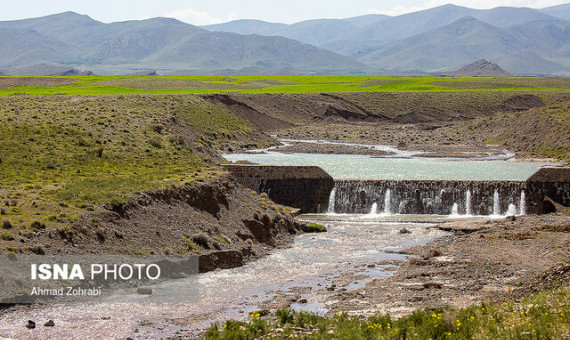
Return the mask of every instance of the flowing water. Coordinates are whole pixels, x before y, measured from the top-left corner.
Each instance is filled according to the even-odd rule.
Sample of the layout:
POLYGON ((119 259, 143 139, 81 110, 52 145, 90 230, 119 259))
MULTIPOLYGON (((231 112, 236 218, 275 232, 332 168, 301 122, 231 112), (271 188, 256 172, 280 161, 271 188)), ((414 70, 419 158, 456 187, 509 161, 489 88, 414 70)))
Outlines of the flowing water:
MULTIPOLYGON (((143 296, 138 303, 112 304, 103 303, 64 305, 48 305, 41 308, 11 313, 0 319, 0 335, 17 338, 25 337, 25 327, 12 327, 22 320, 54 319, 58 338, 112 338, 132 336, 135 329, 138 337, 160 338, 178 335, 195 335, 209 327, 212 322, 223 322, 229 319, 250 320, 248 313, 260 309, 280 295, 298 294, 308 303, 294 303, 291 308, 324 314, 327 310, 327 298, 343 290, 349 291, 362 287, 373 279, 389 276, 400 262, 407 260, 408 255, 393 253, 415 245, 422 245, 447 233, 429 228, 430 224, 398 222, 385 223, 371 218, 364 222, 357 219, 325 220, 328 215, 320 214, 321 221, 329 230, 325 233, 297 235, 293 247, 286 249, 276 249, 270 255, 241 267, 199 274, 199 300, 193 303, 159 304, 146 302, 143 296), (400 234, 400 229, 406 227, 412 233, 400 234), (333 285, 337 286, 334 291, 330 290, 333 285)), ((170 283, 153 288, 175 297, 179 287, 185 284, 182 279, 175 284, 170 283)), ((42 339, 55 335, 50 327, 39 327, 34 334, 42 339)), ((189 285, 196 285, 195 280, 185 282, 189 285)))

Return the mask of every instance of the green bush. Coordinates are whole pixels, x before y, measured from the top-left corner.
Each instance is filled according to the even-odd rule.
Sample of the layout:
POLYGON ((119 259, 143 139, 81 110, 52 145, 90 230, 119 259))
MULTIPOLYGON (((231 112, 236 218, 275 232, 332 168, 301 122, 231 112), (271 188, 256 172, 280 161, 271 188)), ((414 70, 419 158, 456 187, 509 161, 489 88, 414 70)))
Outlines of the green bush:
POLYGON ((311 233, 313 233, 326 232, 327 230, 323 225, 315 223, 311 223, 307 226, 306 231, 306 232, 311 233))

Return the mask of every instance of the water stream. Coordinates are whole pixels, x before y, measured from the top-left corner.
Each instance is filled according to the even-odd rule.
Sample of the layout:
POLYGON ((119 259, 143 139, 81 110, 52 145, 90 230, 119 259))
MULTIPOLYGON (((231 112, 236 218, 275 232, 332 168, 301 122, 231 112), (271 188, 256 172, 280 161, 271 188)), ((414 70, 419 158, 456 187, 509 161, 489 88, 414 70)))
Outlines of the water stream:
MULTIPOLYGON (((0 319, 0 335, 21 338, 24 327, 12 327, 23 319, 41 320, 54 319, 57 326, 57 337, 69 338, 76 337, 80 325, 91 325, 79 331, 83 338, 112 338, 132 336, 136 329, 137 337, 161 338, 178 335, 194 336, 208 328, 214 322, 223 323, 227 319, 250 320, 249 313, 262 308, 276 308, 270 304, 279 296, 294 296, 298 301, 290 306, 298 310, 305 310, 322 314, 327 312, 327 299, 335 294, 360 288, 373 279, 389 276, 400 262, 407 260, 408 255, 393 253, 415 245, 422 245, 446 233, 429 227, 431 223, 385 222, 371 218, 367 220, 350 219, 340 220, 325 220, 329 215, 319 214, 321 221, 329 230, 325 233, 298 235, 292 247, 287 249, 274 249, 270 255, 241 267, 199 274, 199 299, 195 302, 160 304, 146 301, 144 296, 136 303, 106 303, 59 305, 48 305, 41 308, 11 313, 0 319), (399 230, 404 227, 412 233, 403 234, 399 230), (299 303, 300 299, 307 299, 306 303, 299 303)), ((197 285, 195 280, 175 282, 152 288, 166 295, 175 296, 181 292, 177 288, 185 285, 197 285)), ((52 330, 47 327, 36 329, 36 335, 42 338, 49 338, 52 330)))

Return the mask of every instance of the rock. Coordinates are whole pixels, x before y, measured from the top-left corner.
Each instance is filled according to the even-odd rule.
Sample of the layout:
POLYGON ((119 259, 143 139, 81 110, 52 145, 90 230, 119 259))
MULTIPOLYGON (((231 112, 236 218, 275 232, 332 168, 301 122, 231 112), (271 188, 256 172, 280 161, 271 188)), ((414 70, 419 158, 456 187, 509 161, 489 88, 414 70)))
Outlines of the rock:
POLYGON ((54 327, 55 325, 54 321, 52 320, 50 320, 43 325, 46 327, 54 327))
POLYGON ((146 295, 152 295, 153 291, 151 288, 145 287, 139 287, 137 290, 137 294, 146 295))
POLYGON ((257 311, 258 312, 260 316, 266 316, 270 314, 270 311, 267 309, 264 309, 257 311))
POLYGON ((433 288, 437 289, 441 289, 442 288, 442 284, 440 283, 432 282, 428 282, 423 284, 423 287, 427 289, 433 288))
POLYGON ((375 268, 376 265, 374 264, 370 264, 366 267, 369 268, 375 268))
POLYGON ((327 287, 327 291, 334 291, 336 287, 336 285, 332 284, 331 286, 327 287))
POLYGON ((409 234, 412 232, 407 229, 408 228, 403 228, 398 231, 402 234, 409 234))
POLYGON ((30 320, 29 319, 26 325, 26 328, 30 329, 34 329, 36 327, 36 323, 34 321, 30 320))
POLYGON ((308 301, 307 299, 303 298, 304 299, 300 299, 299 298, 298 303, 302 304, 306 304, 308 301))

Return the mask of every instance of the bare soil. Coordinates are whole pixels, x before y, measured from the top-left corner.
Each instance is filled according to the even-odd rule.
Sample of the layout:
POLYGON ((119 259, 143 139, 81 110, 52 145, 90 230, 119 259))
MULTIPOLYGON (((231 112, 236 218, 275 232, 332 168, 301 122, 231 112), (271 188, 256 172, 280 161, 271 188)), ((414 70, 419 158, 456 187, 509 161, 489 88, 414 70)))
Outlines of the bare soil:
MULTIPOLYGON (((379 145, 390 145, 403 150, 423 151, 420 157, 478 158, 498 155, 502 154, 503 147, 496 145, 489 145, 479 139, 476 143, 469 134, 454 132, 449 131, 456 125, 452 124, 439 124, 433 123, 411 124, 385 123, 383 124, 362 123, 358 124, 335 124, 298 127, 276 133, 277 138, 294 139, 313 139, 318 138, 332 141, 379 145)), ((352 147, 343 149, 343 153, 377 155, 378 153, 369 149, 352 147)), ((311 152, 310 148, 315 147, 305 143, 298 143, 294 148, 286 148, 285 150, 295 152, 311 152)), ((335 153, 336 146, 332 144, 319 144, 319 152, 326 153, 335 153)))
POLYGON ((376 279, 364 288, 349 292, 336 294, 331 300, 333 304, 330 313, 346 311, 356 315, 368 316, 379 313, 389 313, 395 316, 405 315, 420 307, 432 308, 450 305, 462 307, 483 301, 501 301, 531 294, 540 290, 570 285, 570 217, 561 213, 538 216, 526 216, 508 219, 483 222, 450 222, 435 227, 452 231, 453 235, 436 240, 423 247, 415 247, 404 252, 414 256, 401 266, 394 275, 386 279, 376 279))
POLYGON ((69 85, 79 80, 77 79, 64 78, 36 77, 0 77, 0 87, 6 87, 29 86, 62 86, 69 85))

